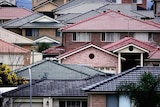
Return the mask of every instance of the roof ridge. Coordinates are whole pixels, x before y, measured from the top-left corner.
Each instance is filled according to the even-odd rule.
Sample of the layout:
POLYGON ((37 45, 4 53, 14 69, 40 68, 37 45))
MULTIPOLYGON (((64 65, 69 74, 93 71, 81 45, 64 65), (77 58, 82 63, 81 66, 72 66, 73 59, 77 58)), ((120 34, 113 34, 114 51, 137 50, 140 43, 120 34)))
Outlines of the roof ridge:
POLYGON ((83 88, 80 88, 84 91, 87 91, 94 88, 107 82, 111 81, 116 78, 120 77, 129 73, 132 72, 137 69, 138 71, 138 68, 141 68, 139 67, 134 67, 132 68, 127 70, 123 72, 121 72, 121 73, 106 79, 96 83, 89 86, 87 86, 83 88))

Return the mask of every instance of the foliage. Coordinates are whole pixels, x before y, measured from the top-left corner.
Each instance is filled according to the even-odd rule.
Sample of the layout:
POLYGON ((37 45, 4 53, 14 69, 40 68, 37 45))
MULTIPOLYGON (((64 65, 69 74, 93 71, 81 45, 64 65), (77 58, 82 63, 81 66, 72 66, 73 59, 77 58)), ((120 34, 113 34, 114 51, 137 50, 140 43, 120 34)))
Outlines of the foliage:
POLYGON ((50 44, 48 43, 39 43, 38 46, 38 52, 41 52, 49 48, 50 48, 50 44))
POLYGON ((17 77, 17 76, 14 72, 10 70, 9 66, 8 66, 5 64, 1 64, 0 67, 0 86, 16 86, 22 84, 26 84, 28 82, 25 78, 21 77, 17 77))
POLYGON ((117 91, 122 92, 124 92, 128 94, 130 98, 134 103, 135 107, 160 107, 160 96, 157 89, 158 89, 158 85, 160 85, 160 79, 157 75, 157 77, 152 75, 151 73, 144 73, 141 77, 139 82, 137 84, 135 83, 131 83, 127 82, 121 83, 121 85, 117 87, 117 91))

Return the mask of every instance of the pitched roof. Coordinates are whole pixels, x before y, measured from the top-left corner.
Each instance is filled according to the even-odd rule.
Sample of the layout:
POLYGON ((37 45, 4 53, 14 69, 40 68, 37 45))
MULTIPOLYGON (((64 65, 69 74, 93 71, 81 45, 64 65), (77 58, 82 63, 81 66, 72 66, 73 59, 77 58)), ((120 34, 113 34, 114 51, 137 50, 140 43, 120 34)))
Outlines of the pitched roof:
POLYGON ((84 50, 92 47, 99 50, 104 52, 113 56, 118 57, 118 56, 106 50, 91 43, 87 43, 89 44, 86 44, 82 46, 72 50, 64 53, 56 57, 59 61, 60 60, 67 57, 77 53, 84 50))
POLYGON ((38 5, 32 8, 33 11, 39 8, 44 6, 49 3, 53 4, 53 5, 58 7, 59 5, 56 3, 52 1, 54 0, 47 0, 38 5))
MULTIPOLYGON (((102 75, 96 75, 94 76, 89 78, 77 80, 43 80, 37 81, 32 84, 32 96, 35 97, 45 97, 43 96, 52 97, 87 97, 87 94, 85 92, 81 91, 81 87, 89 85, 104 79, 108 78, 108 76, 102 75)), ((24 85, 22 85, 18 87, 18 88, 8 92, 2 94, 4 95, 1 96, 8 97, 29 97, 30 85, 28 84, 24 85)))
POLYGON ((26 8, 14 7, 1 7, 0 10, 1 15, 0 13, 0 19, 11 19, 22 18, 32 14, 33 12, 30 10, 24 9, 26 8))
POLYGON ((60 42, 50 37, 46 36, 43 36, 39 38, 35 40, 34 39, 34 43, 44 43, 42 42, 49 43, 55 43, 60 44, 60 42))
POLYGON ((82 13, 67 13, 69 14, 65 14, 57 17, 56 20, 63 22, 67 20, 71 19, 80 15, 82 13))
POLYGON ((17 44, 33 44, 33 40, 27 38, 18 34, 5 29, 0 27, 0 39, 1 39, 7 42, 17 44))
POLYGON ((23 18, 18 19, 9 21, 3 24, 2 23, 2 27, 7 28, 18 28, 16 27, 21 28, 59 28, 63 26, 65 26, 61 23, 56 23, 59 22, 54 19, 50 18, 47 16, 40 13, 34 13, 30 15, 23 18), (41 22, 36 22, 39 21, 41 22), (53 20, 50 20, 51 19, 53 20), (50 22, 51 21, 53 22, 50 22))
POLYGON ((54 54, 52 55, 56 54, 54 55, 60 55, 58 54, 64 53, 65 49, 64 50, 64 46, 58 45, 59 46, 54 46, 43 51, 42 53, 45 54, 54 54))
POLYGON ((160 59, 160 47, 156 48, 154 51, 150 52, 150 53, 148 57, 150 59, 160 59))
POLYGON ((89 72, 91 69, 88 68, 88 72, 83 71, 66 66, 62 64, 60 64, 54 61, 48 60, 42 60, 40 61, 35 63, 29 66, 21 68, 22 69, 18 69, 14 71, 18 76, 21 76, 26 78, 29 79, 28 69, 31 68, 32 74, 32 79, 40 79, 44 78, 51 79, 80 79, 97 74, 105 74, 102 72, 89 72))
POLYGON ((0 53, 9 53, 7 54, 14 53, 28 53, 31 51, 26 49, 25 49, 16 45, 6 42, 1 39, 0 40, 0 53))
POLYGON ((7 4, 8 8, 10 6, 15 7, 15 4, 13 4, 7 1, 1 1, 3 0, 0 1, 0 5, 2 8, 5 4, 6 7, 7 4))
POLYGON ((139 20, 132 17, 126 15, 119 12, 116 12, 111 10, 106 12, 105 12, 97 16, 84 20, 68 26, 66 26, 60 29, 61 30, 63 30, 63 32, 83 31, 95 31, 93 32, 102 31, 106 31, 123 32, 133 32, 137 31, 152 32, 158 32, 160 31, 160 27, 158 26, 153 25, 155 24, 148 23, 145 21, 139 20), (114 21, 111 21, 112 20, 114 21))
POLYGON ((151 45, 148 43, 143 42, 133 38, 134 37, 126 37, 116 42, 103 46, 103 48, 109 51, 113 51, 119 48, 121 48, 127 45, 132 44, 136 45, 137 46, 147 50, 151 52, 152 51, 155 49, 156 49, 156 47, 151 45))
POLYGON ((72 0, 68 2, 67 3, 60 6, 53 10, 53 12, 57 13, 58 14, 62 14, 67 13, 65 14, 70 13, 83 13, 89 11, 93 9, 95 9, 106 4, 111 3, 109 0, 72 0))
MULTIPOLYGON (((109 78, 93 84, 83 88, 81 89, 84 90, 88 92, 98 92, 96 93, 101 92, 115 92, 117 87, 118 86, 123 82, 127 82, 125 81, 129 82, 136 83, 140 80, 140 76, 144 74, 146 71, 146 73, 150 72, 153 76, 157 76, 160 75, 160 67, 152 66, 153 67, 148 66, 144 67, 135 67, 131 69, 125 71, 119 74, 109 78)), ((160 87, 159 90, 160 92, 160 87)))

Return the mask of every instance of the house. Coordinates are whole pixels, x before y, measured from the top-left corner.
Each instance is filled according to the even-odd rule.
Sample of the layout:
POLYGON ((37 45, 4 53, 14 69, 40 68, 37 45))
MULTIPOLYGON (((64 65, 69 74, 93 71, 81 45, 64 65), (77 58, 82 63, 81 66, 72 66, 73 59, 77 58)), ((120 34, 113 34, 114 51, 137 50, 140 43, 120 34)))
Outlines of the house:
POLYGON ((3 7, 15 7, 16 5, 16 0, 0 0, 0 6, 3 7))
MULTIPOLYGON (((118 73, 118 55, 112 53, 102 48, 90 43, 89 43, 85 45, 70 51, 64 53, 56 57, 59 62, 59 63, 66 64, 77 64, 86 65, 97 69, 107 73, 111 73, 113 74, 118 73)), ((120 58, 120 60, 125 60, 122 58, 120 58)))
POLYGON ((153 8, 155 17, 159 17, 160 15, 160 1, 158 0, 153 0, 153 8))
MULTIPOLYGON (((109 78, 88 86, 81 89, 84 90, 88 95, 88 103, 89 107, 123 107, 134 107, 132 106, 132 102, 129 98, 129 97, 123 94, 118 94, 117 91, 117 87, 122 83, 126 81, 129 83, 129 82, 134 83, 138 83, 138 82, 140 79, 141 75, 143 75, 145 73, 150 73, 154 76, 159 76, 160 74, 160 67, 154 67, 149 66, 147 67, 135 67, 131 69, 125 71, 119 74, 109 78)), ((160 91, 159 89, 159 85, 158 87, 158 91, 160 91)))
MULTIPOLYGON (((44 59, 44 60, 39 61, 35 63, 25 67, 23 67, 19 69, 14 70, 14 71, 18 76, 27 78, 28 79, 29 79, 29 75, 28 70, 31 69, 32 77, 33 80, 42 79, 62 79, 60 80, 68 79, 72 80, 75 79, 81 79, 98 74, 102 75, 106 74, 100 71, 84 65, 66 65, 60 64, 55 61, 48 60, 44 59)), ((109 74, 105 73, 108 75, 112 75, 108 73, 109 74)))
POLYGON ((28 50, 13 44, 6 42, 1 39, 0 40, 0 62, 3 63, 4 63, 11 67, 11 70, 14 70, 24 66, 26 66, 30 64, 30 51, 28 50))
POLYGON ((22 18, 26 16, 31 15, 33 12, 30 10, 24 9, 26 8, 16 7, 1 7, 0 10, 0 24, 3 24, 5 22, 13 19, 22 18))
POLYGON ((23 48, 31 50, 34 44, 34 41, 25 37, 22 36, 18 34, 5 29, 1 27, 0 28, 0 39, 9 43, 11 43, 19 46, 23 48))
POLYGON ((146 42, 155 42, 158 46, 160 41, 159 35, 160 33, 160 28, 159 24, 157 24, 150 23, 147 21, 139 20, 121 13, 122 12, 118 12, 110 10, 101 14, 84 20, 71 25, 66 26, 60 29, 61 32, 63 32, 62 35, 62 43, 66 52, 70 50, 72 50, 85 44, 88 42, 90 42, 100 47, 117 41, 125 37, 133 37, 139 40, 146 42))
POLYGON ((70 0, 32 0, 32 10, 35 12, 39 12, 51 17, 54 18, 53 12, 51 12, 51 11, 59 6, 64 4, 68 1, 70 0))
MULTIPOLYGON (((38 106, 39 107, 54 107, 67 107, 72 106, 77 107, 88 107, 87 100, 87 94, 82 91, 81 92, 81 87, 87 86, 105 79, 109 77, 110 76, 100 75, 96 75, 91 77, 83 79, 67 80, 51 80, 53 79, 46 80, 42 80, 36 81, 32 83, 32 106, 34 107, 38 106)), ((6 105, 12 107, 18 106, 21 107, 28 107, 30 104, 30 94, 29 96, 30 89, 30 85, 28 84, 20 86, 16 89, 2 94, 5 99, 4 99, 7 103, 12 105, 6 105)))
POLYGON ((58 29, 64 26, 63 24, 56 20, 40 13, 34 13, 30 15, 19 19, 12 20, 8 22, 3 24, 2 27, 9 30, 19 34, 30 39, 35 40, 41 37, 46 36, 47 36, 57 41, 61 42, 61 37, 59 32, 58 29))

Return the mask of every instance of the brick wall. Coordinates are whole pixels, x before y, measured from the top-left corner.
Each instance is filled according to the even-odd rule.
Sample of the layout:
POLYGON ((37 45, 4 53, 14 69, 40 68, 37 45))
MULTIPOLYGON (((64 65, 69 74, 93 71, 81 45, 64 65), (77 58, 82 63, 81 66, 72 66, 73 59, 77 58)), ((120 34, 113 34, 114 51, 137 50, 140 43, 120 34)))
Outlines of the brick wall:
POLYGON ((103 67, 112 67, 116 68, 115 71, 117 71, 112 73, 116 73, 117 72, 118 64, 118 58, 114 56, 104 52, 92 47, 91 47, 87 49, 77 53, 70 56, 65 59, 62 59, 62 63, 65 64, 80 64, 89 66, 94 67, 98 67, 96 68, 103 67), (90 53, 91 54, 94 54, 94 58, 92 59, 89 58, 90 53))
POLYGON ((106 107, 106 95, 102 95, 92 94, 93 95, 89 95, 88 98, 88 107, 106 107))
POLYGON ((160 33, 154 33, 153 36, 153 41, 157 43, 156 44, 160 46, 160 33))
POLYGON ((53 4, 49 3, 44 6, 42 6, 34 10, 34 11, 39 12, 50 12, 54 9, 58 7, 57 6, 53 4))
MULTIPOLYGON (((142 4, 137 4, 138 6, 146 9, 147 5, 147 0, 142 0, 142 4)), ((122 4, 128 3, 126 4, 132 4, 133 2, 133 0, 122 0, 122 4)))

